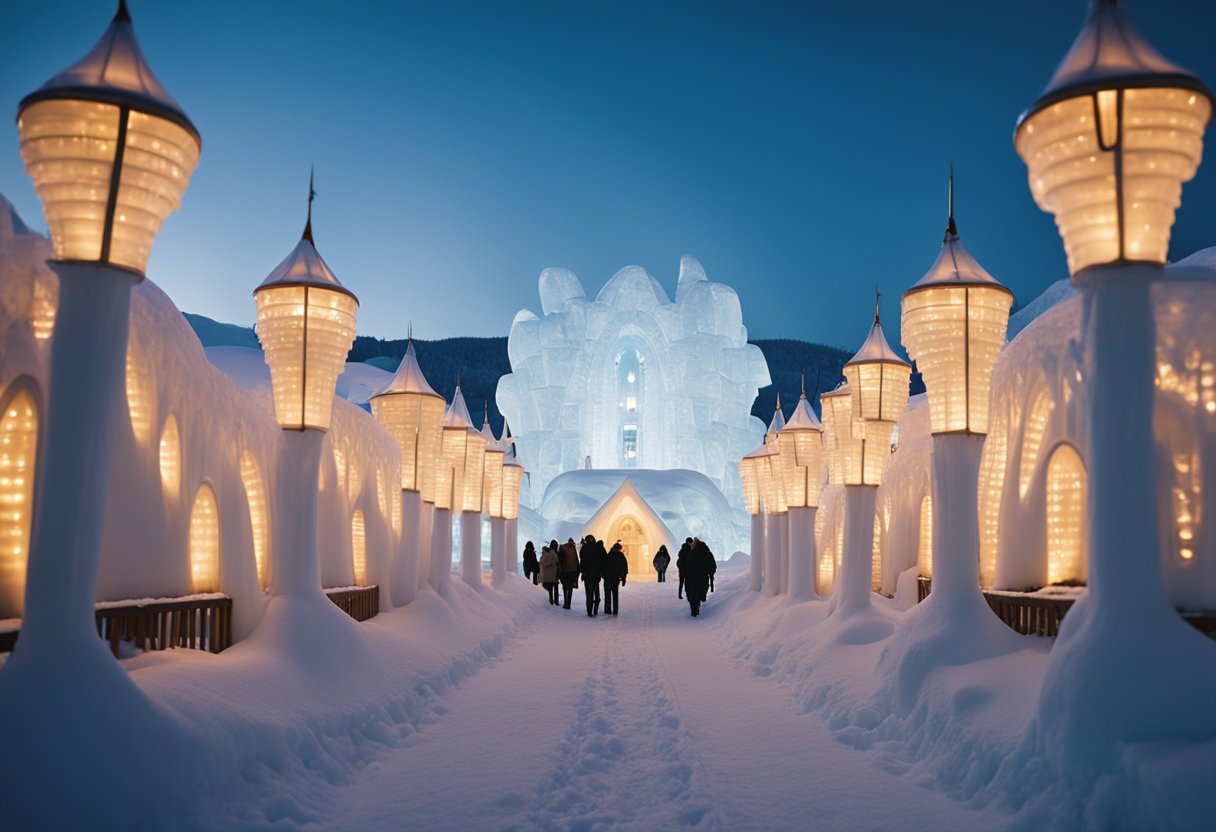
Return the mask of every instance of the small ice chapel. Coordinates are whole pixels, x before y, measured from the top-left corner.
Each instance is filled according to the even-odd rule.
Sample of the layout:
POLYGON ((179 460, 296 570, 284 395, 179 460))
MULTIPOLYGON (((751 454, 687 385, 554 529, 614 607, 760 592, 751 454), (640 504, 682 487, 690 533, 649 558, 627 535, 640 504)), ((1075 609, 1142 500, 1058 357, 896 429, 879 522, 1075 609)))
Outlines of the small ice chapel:
POLYGON ((619 539, 629 563, 629 576, 637 580, 653 580, 657 577, 651 561, 661 545, 665 545, 674 562, 678 547, 675 536, 660 516, 640 495, 629 478, 626 478, 617 490, 591 518, 582 531, 582 536, 593 535, 609 548, 619 539))

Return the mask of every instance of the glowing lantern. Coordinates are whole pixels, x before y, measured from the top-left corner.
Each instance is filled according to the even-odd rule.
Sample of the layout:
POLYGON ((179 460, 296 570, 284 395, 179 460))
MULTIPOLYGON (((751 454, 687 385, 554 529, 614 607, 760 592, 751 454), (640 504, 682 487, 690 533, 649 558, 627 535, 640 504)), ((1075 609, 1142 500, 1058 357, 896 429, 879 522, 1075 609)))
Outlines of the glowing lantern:
POLYGON ((109 27, 89 54, 23 99, 18 111, 21 151, 27 172, 41 200, 57 260, 108 264, 143 275, 154 239, 167 216, 177 209, 200 156, 201 144, 199 133, 182 109, 153 75, 136 40, 124 1, 109 27))
POLYGON ((256 570, 259 584, 263 589, 269 584, 268 553, 269 524, 265 489, 257 463, 249 451, 244 451, 241 458, 241 477, 246 495, 250 519, 256 570))
POLYGON ((749 454, 741 459, 739 463, 739 471, 742 485, 745 507, 749 515, 755 516, 761 512, 761 506, 757 462, 753 454, 749 454))
POLYGON ((953 178, 951 174, 948 224, 941 251, 929 271, 903 295, 901 329, 904 344, 923 376, 929 400, 931 428, 934 434, 957 432, 983 434, 988 433, 991 374, 1004 343, 1013 294, 988 273, 963 246, 958 235, 953 213, 953 178))
POLYGON ((357 510, 353 513, 351 523, 352 557, 353 579, 356 586, 367 586, 366 528, 365 519, 362 511, 357 510))
POLYGON ((895 425, 906 407, 909 395, 910 365, 898 356, 889 345, 883 333, 880 318, 876 307, 875 318, 869 334, 860 349, 845 365, 843 371, 851 394, 849 404, 852 435, 855 444, 848 445, 844 467, 846 485, 879 485, 890 450, 891 435, 895 425))
POLYGON ((854 416, 853 395, 847 382, 832 391, 823 393, 820 398, 823 415, 823 425, 826 456, 829 468, 829 481, 833 484, 856 485, 866 484, 864 478, 865 447, 864 428, 854 416))
POLYGON ((257 330, 271 374, 277 419, 283 429, 327 431, 330 423, 335 385, 354 339, 358 299, 342 285, 315 248, 311 226, 312 183, 310 178, 309 213, 301 241, 254 291, 258 319, 257 330))
POLYGON ((377 420, 396 441, 401 450, 401 489, 420 492, 423 500, 434 501, 436 467, 441 443, 442 428, 445 412, 445 401, 428 384, 419 366, 411 338, 396 374, 386 389, 371 398, 372 413, 377 420))
POLYGON ((191 513, 189 531, 189 545, 192 591, 197 592, 212 592, 219 590, 220 578, 220 528, 218 507, 214 493, 210 486, 205 483, 198 490, 191 513))
POLYGON ((801 396, 790 417, 777 436, 781 455, 785 497, 789 508, 817 507, 819 503, 819 494, 824 472, 824 453, 822 437, 823 428, 806 398, 804 386, 801 396))
POLYGON ((437 477, 436 506, 459 512, 481 512, 485 441, 481 434, 473 428, 461 390, 457 385, 452 403, 447 412, 442 426, 441 461, 437 477))
POLYGON ((494 437, 488 421, 488 403, 481 433, 485 443, 485 455, 483 469, 482 512, 493 519, 503 519, 505 471, 504 473, 505 449, 494 437))
POLYGON ((1028 167, 1030 186, 1038 207, 1053 214, 1065 243, 1070 271, 1075 275, 1092 266, 1123 262, 1164 263, 1182 184, 1194 176, 1202 155, 1202 135, 1211 116, 1211 95, 1201 80, 1163 57, 1143 39, 1114 0, 1094 0, 1080 34, 1040 97, 1020 119, 1015 136, 1016 149, 1028 167))
POLYGON ((40 418, 37 402, 29 390, 20 387, 0 412, 0 617, 21 617, 34 491, 40 418))

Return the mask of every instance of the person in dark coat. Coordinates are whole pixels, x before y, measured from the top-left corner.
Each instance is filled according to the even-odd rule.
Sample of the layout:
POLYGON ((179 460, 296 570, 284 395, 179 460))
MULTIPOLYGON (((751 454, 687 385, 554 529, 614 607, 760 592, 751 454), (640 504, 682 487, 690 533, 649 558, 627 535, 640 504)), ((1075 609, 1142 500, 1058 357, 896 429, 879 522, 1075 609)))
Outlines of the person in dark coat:
POLYGON ((523 553, 523 567, 525 578, 530 578, 535 586, 539 581, 539 563, 533 542, 529 540, 526 543, 523 553))
POLYGON ((687 538, 679 550, 677 555, 676 564, 679 580, 678 593, 678 598, 682 599, 684 596, 685 581, 684 568, 688 561, 690 554, 692 543, 692 538, 687 538))
POLYGON ((597 540, 591 535, 587 535, 583 542, 580 554, 580 571, 585 590, 587 613, 588 617, 595 617, 598 613, 601 599, 600 588, 604 563, 606 555, 602 542, 597 540))
POLYGON ((606 615, 619 615, 619 587, 625 584, 628 571, 628 562, 619 540, 613 544, 605 559, 603 569, 604 595, 604 607, 606 615))
POLYGON ((567 610, 571 609, 571 603, 574 589, 578 587, 579 569, 579 558, 577 548, 572 538, 568 538, 567 542, 561 545, 559 549, 560 573, 560 578, 563 590, 564 601, 563 608, 567 610))
POLYGON ((542 547, 542 553, 538 562, 538 573, 543 586, 547 591, 550 605, 556 605, 558 601, 559 563, 558 548, 555 540, 548 546, 542 547))
POLYGON ((671 562, 671 558, 667 550, 665 545, 661 545, 652 562, 658 576, 657 582, 665 582, 665 573, 671 562))
POLYGON ((698 539, 694 539, 684 569, 685 586, 692 616, 698 616, 701 604, 705 601, 708 591, 711 578, 716 572, 716 562, 708 546, 698 539))

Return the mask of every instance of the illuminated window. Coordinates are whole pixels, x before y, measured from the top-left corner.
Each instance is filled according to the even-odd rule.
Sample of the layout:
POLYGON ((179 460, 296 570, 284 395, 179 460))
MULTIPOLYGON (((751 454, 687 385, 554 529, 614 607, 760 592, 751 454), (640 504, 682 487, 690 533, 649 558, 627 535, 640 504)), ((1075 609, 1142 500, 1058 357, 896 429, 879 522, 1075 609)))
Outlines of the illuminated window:
POLYGON ((57 312, 58 298, 58 284, 51 275, 41 274, 34 282, 30 321, 35 338, 39 340, 46 340, 52 335, 57 312))
POLYGON ((163 486, 167 497, 175 498, 179 495, 181 474, 180 467, 180 438, 176 420, 171 413, 166 420, 160 441, 159 458, 163 486))
POLYGON ((333 441, 333 452, 339 488, 347 489, 347 461, 346 456, 335 438, 333 441))
POLYGON ((926 495, 921 502, 919 525, 919 542, 917 564, 921 576, 931 578, 932 574, 933 546, 932 542, 933 530, 933 514, 932 499, 930 495, 926 495))
POLYGON ((636 412, 637 408, 637 397, 633 395, 626 396, 626 408, 628 412, 636 412))
POLYGON ((39 411, 34 397, 28 390, 20 389, 9 400, 0 414, 0 618, 19 617, 22 611, 30 531, 31 512, 39 428, 39 411))
POLYGON ((366 557, 366 532, 363 512, 357 509, 352 516, 351 531, 354 583, 359 586, 365 586, 367 582, 366 557))
POLYGON ((211 487, 205 483, 199 487, 191 513, 189 535, 189 548, 192 588, 194 592, 215 592, 219 587, 220 532, 218 507, 211 487))
POLYGON ((250 452, 246 451, 242 454, 241 465, 241 475, 246 495, 251 525, 256 569, 259 585, 265 589, 268 584, 268 543, 269 525, 267 517, 267 506, 264 485, 257 464, 250 452))
POLYGON ((135 337, 129 337, 126 354, 126 387, 129 416, 133 433, 138 444, 145 447, 150 443, 153 426, 153 399, 152 386, 143 356, 135 337))
POLYGON ((881 592, 881 577, 882 571, 881 548, 884 535, 884 524, 877 511, 874 518, 872 543, 871 578, 872 591, 881 592))
POLYGON ((1177 555, 1184 565, 1193 563, 1198 546, 1198 531, 1201 526, 1202 498, 1200 460, 1197 453, 1174 453, 1171 460, 1173 469, 1173 481, 1170 494, 1174 517, 1177 555))
POLYGON ((983 445, 979 477, 978 512, 980 543, 980 584, 985 588, 994 586, 999 545, 1001 497, 1005 479, 1008 451, 1009 417, 1004 408, 992 413, 991 430, 983 445))
POLYGON ((1087 547, 1085 521, 1087 476, 1083 463, 1074 448, 1064 443, 1052 453, 1047 470, 1046 512, 1048 571, 1048 584, 1068 581, 1083 581, 1085 577, 1087 547))
POLYGON ((1038 460, 1052 405, 1050 398, 1046 390, 1041 390, 1035 400, 1024 428, 1022 454, 1020 464, 1019 496, 1024 499, 1029 489, 1038 460))

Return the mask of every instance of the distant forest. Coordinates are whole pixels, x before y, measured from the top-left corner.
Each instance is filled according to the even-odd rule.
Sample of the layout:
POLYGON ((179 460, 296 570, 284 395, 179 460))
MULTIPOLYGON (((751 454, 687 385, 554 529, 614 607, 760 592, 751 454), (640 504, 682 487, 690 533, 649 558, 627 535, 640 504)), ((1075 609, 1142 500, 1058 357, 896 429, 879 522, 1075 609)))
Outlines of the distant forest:
MULTIPOLYGON (((486 338, 461 337, 430 341, 415 340, 415 351, 428 380, 438 393, 450 401, 458 377, 471 415, 480 427, 484 404, 488 402, 491 424, 496 434, 501 433, 502 421, 494 400, 498 379, 510 371, 506 337, 486 338)), ((818 393, 832 389, 841 378, 841 369, 852 353, 834 347, 791 339, 765 339, 752 341, 765 354, 773 384, 760 389, 751 413, 768 424, 774 412, 777 390, 781 393, 783 409, 787 417, 800 394, 804 369, 808 396, 818 412, 818 393)), ((360 335, 355 341, 347 360, 365 362, 391 372, 395 371, 406 348, 406 340, 386 340, 360 335)))

